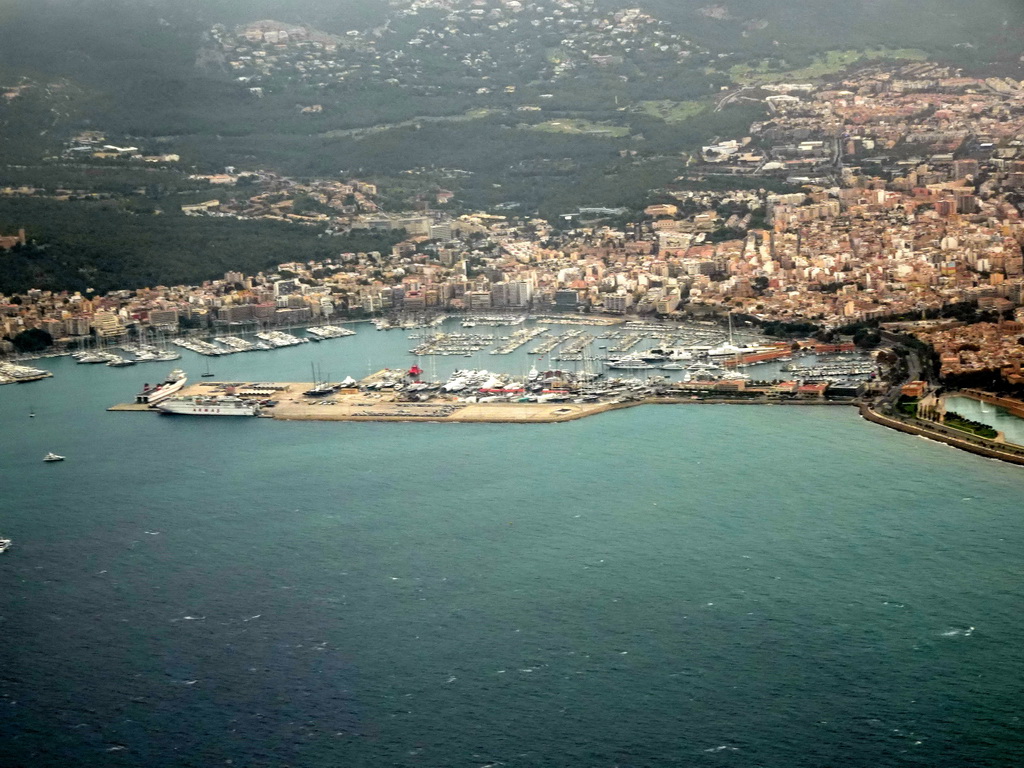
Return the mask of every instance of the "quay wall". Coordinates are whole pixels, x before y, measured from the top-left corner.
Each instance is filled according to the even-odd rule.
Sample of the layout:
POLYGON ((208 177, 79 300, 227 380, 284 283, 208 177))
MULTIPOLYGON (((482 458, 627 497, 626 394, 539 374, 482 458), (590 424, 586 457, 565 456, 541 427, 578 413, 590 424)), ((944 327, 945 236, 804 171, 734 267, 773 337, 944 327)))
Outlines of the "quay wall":
POLYGON ((973 441, 966 437, 961 437, 931 429, 925 428, 896 419, 884 416, 873 410, 866 403, 862 403, 859 410, 862 417, 871 422, 912 435, 920 436, 946 444, 956 448, 988 458, 992 458, 1018 465, 1024 466, 1024 450, 1020 453, 1015 453, 999 450, 998 444, 985 445, 973 441))

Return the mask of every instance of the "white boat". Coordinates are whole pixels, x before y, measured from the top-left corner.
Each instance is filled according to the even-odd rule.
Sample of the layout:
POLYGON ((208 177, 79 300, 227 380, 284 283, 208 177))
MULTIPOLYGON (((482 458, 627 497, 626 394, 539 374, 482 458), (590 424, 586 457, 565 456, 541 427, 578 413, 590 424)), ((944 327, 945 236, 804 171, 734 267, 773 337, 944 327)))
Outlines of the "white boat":
POLYGON ((46 462, 56 462, 63 461, 66 457, 58 455, 54 453, 50 452, 45 455, 43 461, 46 462))
POLYGON ((608 368, 626 370, 640 370, 653 369, 655 366, 638 357, 623 357, 616 361, 607 363, 608 368))
POLYGON ((326 325, 324 326, 311 326, 306 329, 307 334, 312 338, 319 339, 329 339, 355 335, 356 332, 344 327, 326 325))
POLYGON ((753 354, 759 354, 769 352, 777 352, 779 348, 772 346, 761 345, 741 346, 730 343, 725 343, 707 350, 707 355, 716 357, 727 356, 735 356, 753 354))
POLYGON ((175 369, 170 373, 165 381, 150 388, 148 382, 140 393, 136 395, 136 404, 146 404, 152 406, 161 401, 166 399, 182 389, 187 382, 187 377, 184 371, 180 369, 175 369))
POLYGON ((136 364, 136 360, 123 357, 112 353, 106 364, 107 366, 116 367, 124 367, 131 366, 136 364))
POLYGON ((681 360, 689 360, 693 358, 693 354, 688 350, 684 348, 668 347, 656 347, 634 355, 651 362, 658 362, 666 360, 673 362, 677 362, 681 360))
POLYGON ((82 354, 77 358, 77 362, 81 364, 106 364, 110 359, 105 355, 94 352, 87 352, 82 354))
POLYGON ((12 543, 11 539, 4 538, 0 538, 0 554, 6 552, 10 547, 12 543))
POLYGON ((258 403, 244 400, 234 396, 226 395, 224 396, 191 396, 172 398, 160 402, 156 407, 161 413, 173 415, 229 416, 257 416, 261 410, 258 403))
POLYGON ((707 354, 714 357, 729 356, 734 356, 755 351, 746 347, 742 347, 729 343, 725 343, 707 350, 707 354))

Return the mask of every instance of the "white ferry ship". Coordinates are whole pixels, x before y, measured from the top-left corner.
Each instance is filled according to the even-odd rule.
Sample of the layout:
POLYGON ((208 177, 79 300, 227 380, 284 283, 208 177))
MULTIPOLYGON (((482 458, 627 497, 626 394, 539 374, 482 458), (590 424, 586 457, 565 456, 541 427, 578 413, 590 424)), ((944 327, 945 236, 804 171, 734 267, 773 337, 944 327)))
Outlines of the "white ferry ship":
POLYGON ((182 389, 187 382, 187 377, 184 371, 180 369, 175 369, 170 373, 165 381, 152 387, 147 382, 140 393, 136 395, 136 403, 153 406, 159 402, 166 399, 182 389))
POLYGON ((176 415, 223 416, 257 416, 261 410, 258 403, 244 400, 227 394, 226 396, 192 396, 171 398, 159 403, 156 407, 161 413, 176 415))

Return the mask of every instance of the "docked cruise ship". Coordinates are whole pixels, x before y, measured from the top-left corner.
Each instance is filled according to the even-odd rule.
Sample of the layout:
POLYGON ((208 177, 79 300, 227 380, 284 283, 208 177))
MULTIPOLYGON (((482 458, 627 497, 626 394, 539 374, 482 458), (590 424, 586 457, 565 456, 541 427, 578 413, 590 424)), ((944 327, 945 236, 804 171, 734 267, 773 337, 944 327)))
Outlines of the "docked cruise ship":
POLYGON ((226 416, 255 416, 259 414, 260 408, 259 404, 228 395, 222 396, 212 396, 201 395, 172 398, 168 399, 155 406, 161 413, 175 415, 226 416))
POLYGON ((147 382, 140 393, 136 395, 136 403, 153 406, 180 391, 187 382, 187 377, 184 371, 180 369, 175 369, 170 373, 165 381, 152 387, 147 382))

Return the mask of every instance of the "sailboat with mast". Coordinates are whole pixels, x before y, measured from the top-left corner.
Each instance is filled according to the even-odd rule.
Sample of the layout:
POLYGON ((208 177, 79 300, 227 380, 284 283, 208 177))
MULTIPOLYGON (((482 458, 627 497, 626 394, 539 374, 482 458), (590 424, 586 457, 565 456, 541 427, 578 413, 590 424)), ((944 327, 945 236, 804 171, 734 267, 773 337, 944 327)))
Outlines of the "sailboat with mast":
POLYGON ((316 367, 311 362, 311 367, 313 375, 313 387, 303 392, 303 394, 312 397, 322 397, 333 393, 337 389, 337 385, 332 384, 325 378, 321 379, 316 367))
POLYGON ((728 341, 724 343, 712 348, 707 351, 708 357, 736 357, 742 354, 748 354, 769 351, 773 350, 773 347, 760 345, 744 346, 740 346, 733 343, 733 320, 731 311, 728 315, 728 341))

